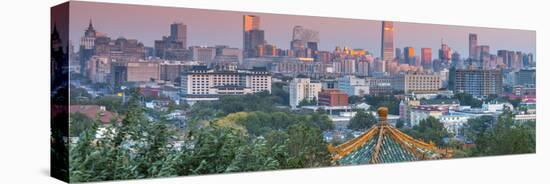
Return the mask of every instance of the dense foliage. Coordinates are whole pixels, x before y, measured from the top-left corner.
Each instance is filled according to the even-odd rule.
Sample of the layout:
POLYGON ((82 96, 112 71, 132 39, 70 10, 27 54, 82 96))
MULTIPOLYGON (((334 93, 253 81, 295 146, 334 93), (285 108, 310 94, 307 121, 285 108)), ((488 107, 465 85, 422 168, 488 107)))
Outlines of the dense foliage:
POLYGON ((399 114, 399 106, 400 100, 396 97, 392 95, 366 95, 365 98, 365 102, 372 106, 369 108, 374 111, 380 107, 387 107, 389 111, 387 112, 390 114, 399 114))
POLYGON ((536 150, 536 127, 535 122, 518 123, 514 122, 512 112, 505 112, 497 118, 496 122, 488 117, 483 117, 470 120, 464 129, 466 138, 472 141, 475 145, 473 148, 466 150, 470 156, 504 155, 509 154, 534 153, 536 150))
POLYGON ((364 131, 368 129, 378 122, 377 121, 373 114, 366 112, 362 109, 357 109, 357 111, 355 115, 350 121, 347 128, 358 131, 364 131))
MULTIPOLYGON (((77 142, 70 148, 70 182, 77 182, 128 179, 190 175, 235 172, 327 166, 331 165, 327 144, 322 137, 321 130, 333 128, 332 122, 322 113, 303 114, 291 114, 284 112, 269 113, 257 111, 245 112, 231 112, 227 111, 228 115, 221 118, 214 119, 206 126, 199 129, 193 129, 188 132, 176 132, 174 128, 163 120, 157 121, 152 121, 147 118, 138 97, 134 96, 127 104, 127 110, 121 123, 99 128, 97 120, 91 122, 91 126, 82 131, 77 142)), ((263 107, 247 105, 243 105, 243 110, 259 108, 263 107)))
POLYGON ((444 127, 442 123, 440 123, 438 119, 435 118, 430 116, 429 118, 425 120, 421 120, 418 125, 413 126, 412 129, 405 129, 404 132, 409 135, 417 139, 418 139, 422 140, 426 142, 432 142, 437 145, 437 146, 442 147, 446 146, 445 139, 445 138, 449 137, 449 133, 447 131, 444 127))
POLYGON ((94 122, 93 120, 89 118, 85 115, 77 112, 78 113, 72 113, 70 114, 69 123, 69 135, 72 136, 78 137, 79 135, 87 129, 90 129, 92 126, 94 122))

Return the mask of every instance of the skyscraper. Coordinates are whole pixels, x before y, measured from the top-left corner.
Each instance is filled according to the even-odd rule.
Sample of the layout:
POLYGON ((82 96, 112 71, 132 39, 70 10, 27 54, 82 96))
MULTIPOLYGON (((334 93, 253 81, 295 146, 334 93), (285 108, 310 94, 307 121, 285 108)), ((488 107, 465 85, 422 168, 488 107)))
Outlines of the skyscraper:
POLYGON ((439 51, 439 58, 442 62, 446 63, 446 62, 450 61, 452 54, 452 50, 448 45, 443 43, 443 41, 442 39, 441 47, 439 51))
POLYGON ((243 18, 243 52, 244 52, 243 56, 246 57, 254 57, 255 54, 254 51, 256 48, 258 43, 253 43, 251 42, 255 41, 260 38, 261 38, 263 42, 263 32, 260 28, 260 18, 259 16, 251 15, 244 15, 243 18))
POLYGON ((187 25, 180 23, 174 23, 170 25, 170 36, 163 36, 161 40, 154 40, 154 48, 155 56, 162 59, 177 60, 182 60, 189 59, 190 54, 188 49, 187 51, 187 25))
POLYGON ((415 55, 414 50, 414 48, 410 47, 405 47, 404 49, 404 53, 405 63, 412 65, 413 64, 412 62, 415 55))
POLYGON ((490 53, 490 47, 487 45, 479 45, 481 46, 477 46, 476 51, 479 58, 475 58, 477 59, 481 61, 482 61, 486 62, 484 61, 488 60, 490 53))
POLYGON ((314 57, 314 52, 317 51, 318 47, 319 37, 319 32, 314 30, 308 29, 298 25, 293 27, 293 31, 292 38, 290 45, 291 50, 295 53, 294 55, 298 57, 314 57))
POLYGON ((182 43, 182 47, 185 48, 187 47, 187 25, 184 24, 180 22, 181 23, 174 23, 170 25, 170 36, 172 40, 181 42, 182 43))
POLYGON ((430 48, 421 48, 421 61, 423 68, 427 69, 431 69, 432 67, 432 49, 430 48))
POLYGON ((246 35, 245 40, 245 44, 247 47, 246 46, 244 50, 245 54, 245 57, 258 57, 258 55, 262 55, 258 53, 258 47, 262 48, 264 44, 266 44, 264 37, 264 30, 255 29, 253 30, 248 31, 244 34, 246 35))
POLYGON ((394 56, 393 53, 394 48, 393 41, 393 34, 394 30, 393 23, 394 22, 384 21, 382 23, 382 32, 381 39, 382 37, 381 44, 381 59, 385 61, 387 61, 392 60, 394 56))
POLYGON ((252 30, 256 30, 260 28, 260 18, 259 16, 251 15, 244 15, 243 18, 243 31, 246 32, 252 30))
POLYGON ((401 60, 403 55, 402 56, 402 52, 401 48, 395 48, 395 56, 398 61, 401 60))
POLYGON ((476 58, 476 54, 477 40, 477 34, 471 33, 469 35, 469 58, 476 58))

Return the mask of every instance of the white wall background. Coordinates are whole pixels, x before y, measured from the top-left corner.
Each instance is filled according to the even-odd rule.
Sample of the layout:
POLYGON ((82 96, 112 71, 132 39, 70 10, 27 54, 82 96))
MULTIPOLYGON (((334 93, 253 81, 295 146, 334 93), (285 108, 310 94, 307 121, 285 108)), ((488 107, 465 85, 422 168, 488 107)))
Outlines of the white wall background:
MULTIPOLYGON (((528 155, 491 157, 376 165, 294 170, 170 178, 165 179, 137 180, 111 183, 281 183, 362 183, 373 182, 398 183, 549 183, 549 135, 547 122, 550 118, 548 98, 545 94, 549 90, 544 79, 550 77, 548 73, 544 73, 550 66, 545 59, 549 36, 549 5, 541 0, 455 0, 451 1, 435 0, 277 0, 157 0, 153 2, 145 0, 101 0, 101 2, 112 2, 183 7, 275 13, 382 20, 505 28, 537 30, 538 96, 537 153, 528 155)), ((63 183, 49 177, 49 23, 50 7, 63 2, 62 0, 2 1, 0 21, 0 76, 0 183, 63 183)))

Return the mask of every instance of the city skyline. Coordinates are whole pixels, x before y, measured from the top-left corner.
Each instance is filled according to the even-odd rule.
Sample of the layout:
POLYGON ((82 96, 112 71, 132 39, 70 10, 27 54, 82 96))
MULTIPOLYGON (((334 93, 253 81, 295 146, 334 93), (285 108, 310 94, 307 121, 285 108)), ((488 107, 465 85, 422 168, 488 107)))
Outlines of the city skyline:
POLYGON ((535 32, 531 31, 350 19, 130 5, 71 1, 52 8, 50 43, 51 156, 53 176, 68 182, 80 182, 228 173, 418 161, 487 156, 536 153, 537 101, 535 32))
MULTIPOLYGON (((159 7, 112 4, 99 4, 80 2, 71 4, 74 10, 78 10, 79 14, 70 18, 70 39, 74 46, 79 44, 82 32, 88 25, 91 18, 96 30, 114 38, 121 37, 136 39, 149 47, 154 46, 153 42, 163 35, 168 35, 170 23, 179 22, 187 25, 187 46, 205 46, 226 45, 243 49, 243 24, 242 19, 243 15, 255 15, 260 17, 260 29, 265 31, 265 39, 269 44, 274 44, 279 48, 287 49, 290 45, 294 26, 302 26, 319 32, 320 41, 319 46, 320 50, 332 51, 336 46, 363 49, 367 50, 376 57, 380 57, 381 27, 383 22, 381 21, 286 15, 196 9, 159 7), (124 9, 132 13, 141 15, 131 16, 122 16, 115 19, 110 18, 116 15, 122 15, 119 9, 124 9), (201 21, 195 17, 208 16, 208 21, 201 21), (331 22, 326 25, 322 22, 331 22), (145 11, 150 13, 141 13, 145 11)), ((457 51, 463 58, 468 57, 469 51, 469 33, 478 34, 477 45, 490 45, 490 53, 494 53, 498 50, 514 50, 531 53, 536 57, 535 31, 455 26, 398 22, 394 22, 394 48, 412 47, 418 50, 422 48, 430 48, 437 50, 441 45, 442 39, 453 51, 457 51)), ((437 59, 437 52, 432 52, 432 57, 437 59)))

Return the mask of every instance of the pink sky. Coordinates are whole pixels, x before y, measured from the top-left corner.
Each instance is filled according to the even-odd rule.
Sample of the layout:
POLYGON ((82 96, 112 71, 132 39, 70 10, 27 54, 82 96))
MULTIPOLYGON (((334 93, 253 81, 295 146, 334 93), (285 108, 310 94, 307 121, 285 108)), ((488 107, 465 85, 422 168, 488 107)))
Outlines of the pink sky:
MULTIPOLYGON (((182 22, 188 26, 188 46, 197 45, 205 46, 224 45, 242 48, 242 16, 246 14, 259 15, 261 20, 260 28, 265 30, 265 37, 268 43, 277 45, 277 47, 285 49, 289 47, 293 26, 300 25, 320 32, 320 50, 333 50, 335 46, 367 49, 378 57, 380 52, 381 21, 301 16, 210 10, 115 4, 105 3, 77 2, 71 1, 70 38, 75 45, 79 44, 80 39, 91 18, 97 31, 104 33, 113 38, 122 37, 138 39, 147 46, 153 46, 154 41, 169 33, 169 24, 176 22, 182 22)), ((435 57, 440 46, 441 39, 465 58, 468 54, 468 33, 478 33, 478 45, 490 45, 491 53, 496 54, 496 50, 502 49, 535 53, 535 31, 507 29, 501 29, 409 23, 395 22, 394 47, 401 48, 408 46, 414 47, 418 54, 421 47, 427 47, 432 48, 435 57)))

